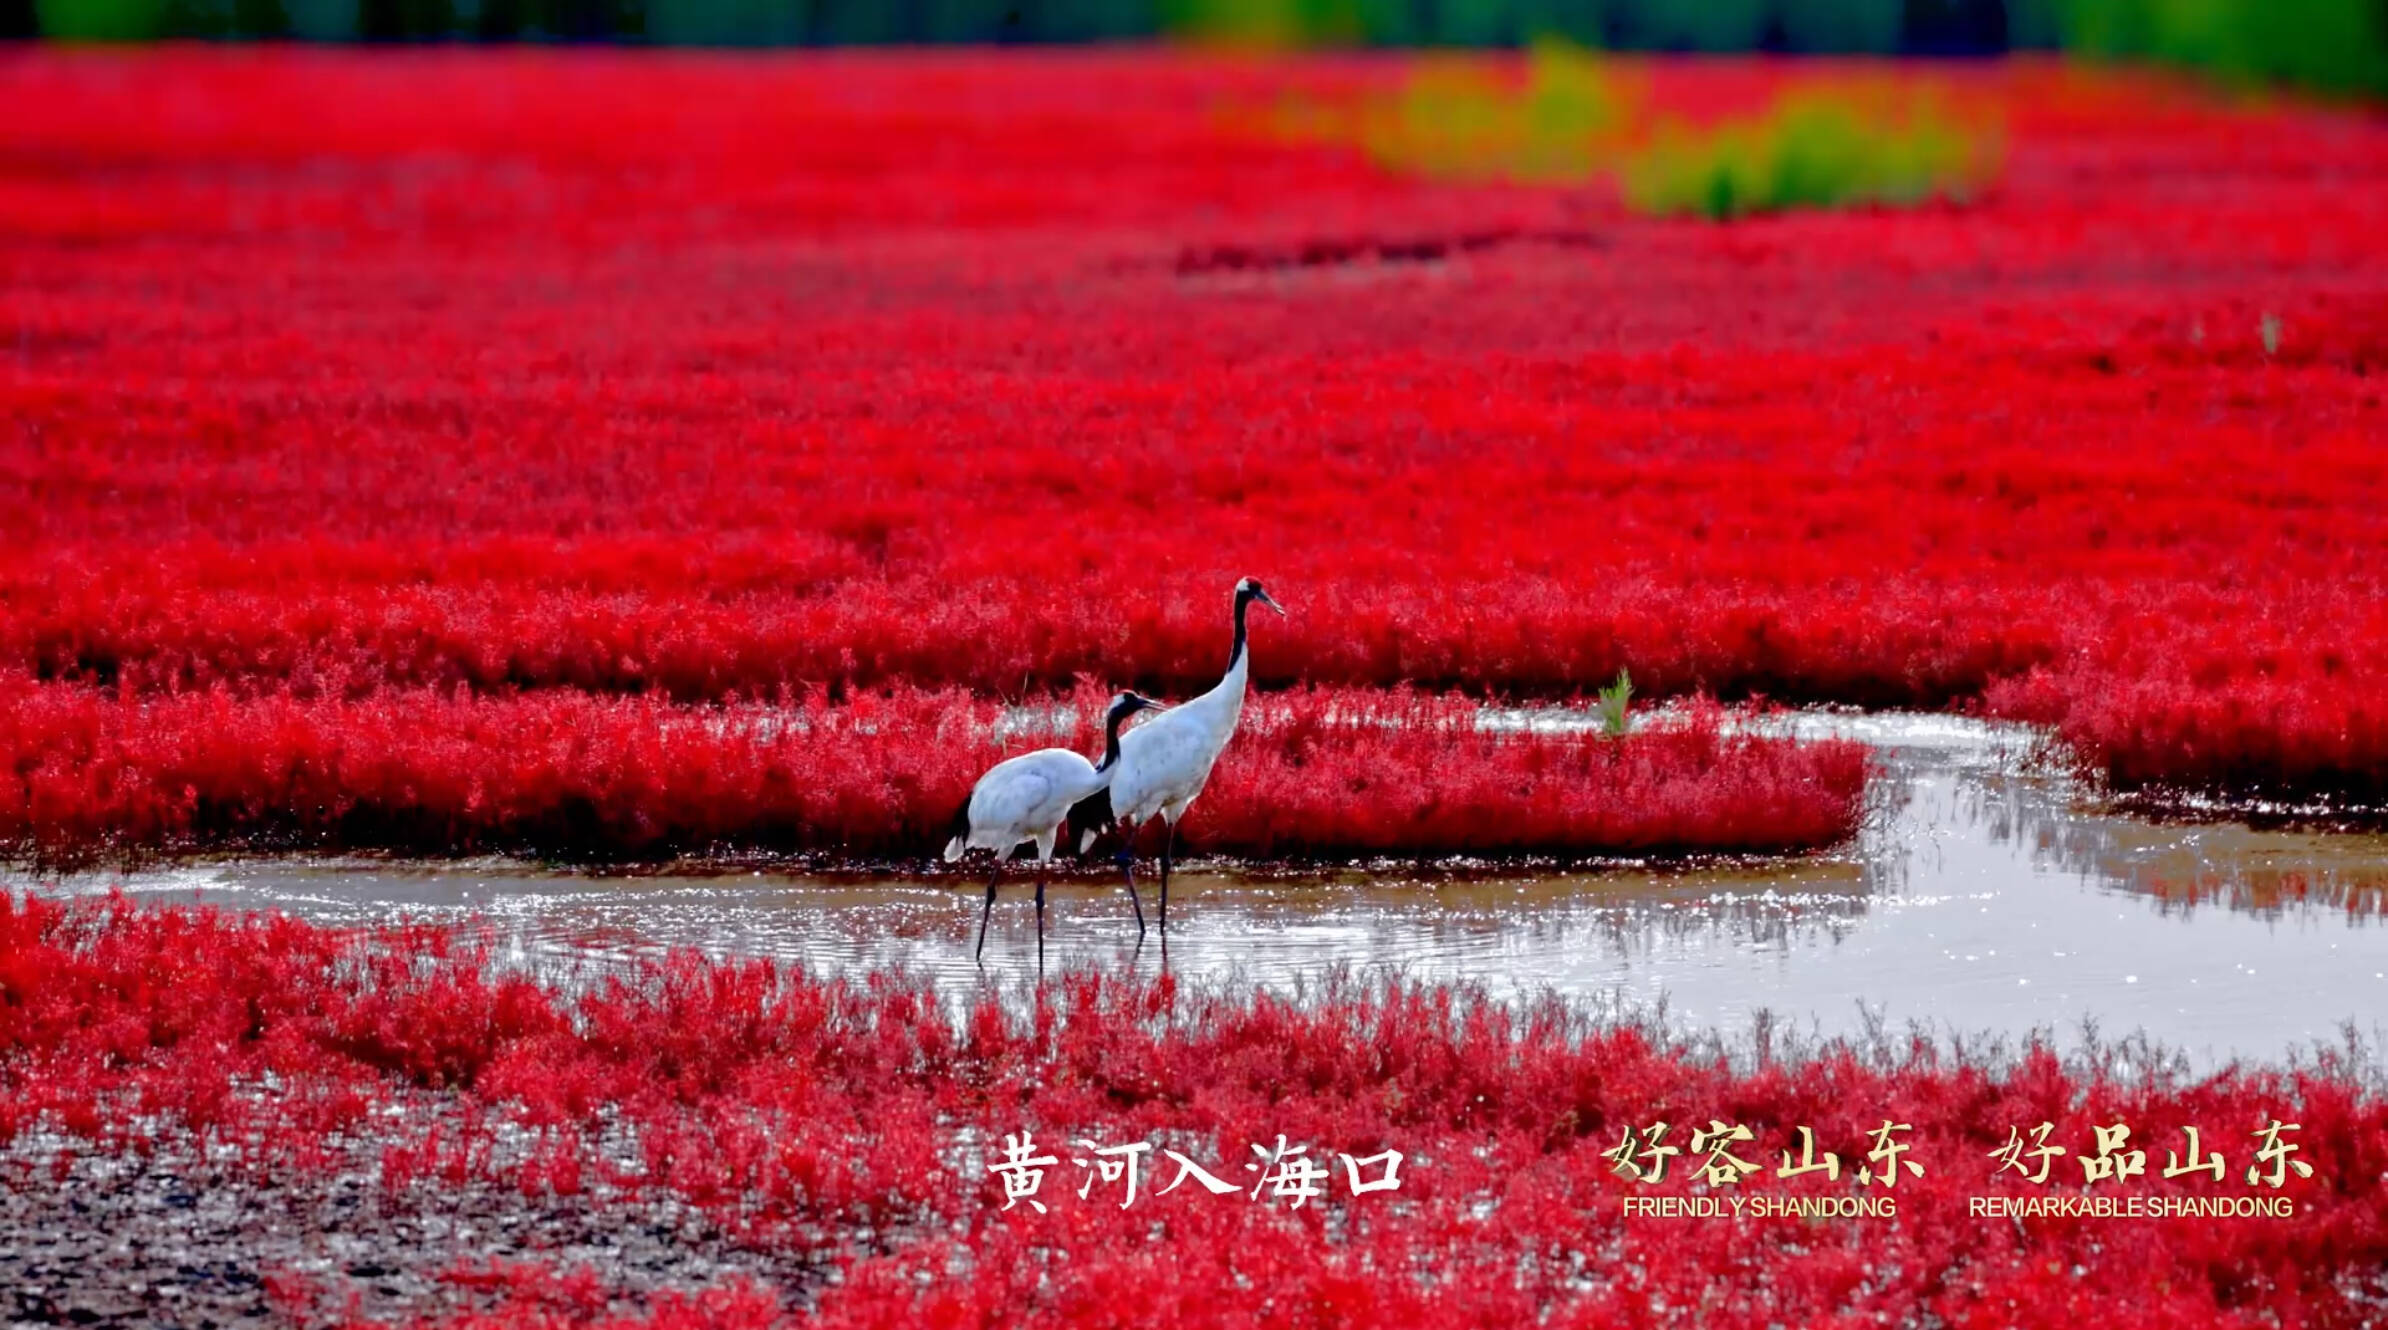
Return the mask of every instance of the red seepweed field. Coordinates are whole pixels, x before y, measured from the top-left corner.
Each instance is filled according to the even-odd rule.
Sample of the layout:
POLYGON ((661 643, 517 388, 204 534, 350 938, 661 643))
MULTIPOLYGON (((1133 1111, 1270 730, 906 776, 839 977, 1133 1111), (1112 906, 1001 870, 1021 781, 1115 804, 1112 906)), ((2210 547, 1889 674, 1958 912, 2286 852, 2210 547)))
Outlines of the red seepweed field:
MULTIPOLYGON (((2222 101, 2148 79, 2025 64, 1910 72, 2001 125, 2005 170, 1978 203, 1701 224, 1634 217, 1604 189, 1457 183, 1399 175, 1347 148, 1272 131, 1269 107, 1360 98, 1401 78, 1397 60, 1265 61, 1143 53, 774 57, 173 50, 27 54, 0 71, 0 401, 0 667, 22 708, 81 720, 11 725, 0 824, 21 848, 137 846, 154 831, 328 824, 327 766, 282 767, 302 720, 340 706, 434 717, 390 764, 434 781, 481 759, 445 737, 632 696, 645 726, 706 725, 713 708, 941 687, 1016 700, 1095 681, 1185 697, 1224 662, 1228 584, 1261 573, 1298 611, 1256 631, 1255 683, 1571 700, 1629 667, 1641 695, 1964 709, 2050 724, 2077 760, 2118 785, 2376 801, 2388 792, 2388 539, 2379 368, 2387 343, 2388 128, 2369 115, 2222 101), (61 768, 109 789, 60 813, 43 794, 61 768), (144 733, 152 752, 92 759, 92 733, 144 733)), ((1721 114, 1793 75, 1763 64, 1690 64, 1647 71, 1661 105, 1721 114)), ((362 818, 421 851, 505 841, 504 821, 427 806, 362 818)), ((844 763, 835 794, 929 823, 951 795, 906 805, 897 774, 844 763)), ((1837 784, 1746 848, 1845 832, 1855 793, 1837 784)), ((684 744, 639 778, 661 792, 721 779, 723 758, 684 744)), ((729 827, 768 844, 823 844, 844 826, 729 827)))
POLYGON ((259 1214, 290 1214, 327 1179, 392 1210, 450 1206, 481 1227, 468 1243, 376 1252, 383 1264, 279 1271, 265 1297, 296 1324, 393 1323, 406 1288, 414 1324, 760 1326, 800 1309, 822 1325, 2047 1325, 2094 1311, 2120 1325, 2369 1325, 2388 1294, 2388 1103, 2347 1065, 2171 1078, 2110 1049, 2103 1067, 2064 1067, 2043 1048, 1997 1064, 1894 1040, 1744 1063, 1550 1006, 1519 1010, 1450 988, 1342 983, 1305 1001, 1082 973, 1050 985, 1022 1012, 985 993, 964 1008, 899 977, 848 982, 682 953, 561 993, 500 970, 462 939, 432 929, 334 932, 288 920, 0 899, 0 1140, 53 1122, 76 1134, 8 1155, 22 1199, 115 1165, 243 1194, 259 1214), (722 1250, 705 1291, 655 1295, 656 1270, 609 1249, 541 1250, 523 1215, 561 1209, 619 1235, 643 1232, 662 1208, 690 1248, 722 1250), (2269 1217, 1975 1216, 1971 1197, 2284 1203, 2269 1217), (1630 1199, 1872 1201, 1870 1217, 1670 1220, 1627 1209, 1630 1199), (1700 1123, 1749 1128, 1751 1143, 1637 1159, 1642 1175, 1622 1172, 1611 1152, 1656 1121, 1678 1124, 1663 1148, 1680 1149, 1700 1123), (1297 1206, 1250 1162, 1281 1133, 1331 1170, 1297 1206), (992 1165, 1019 1132, 1053 1161, 1033 1197, 1013 1201, 992 1165), (2121 1123, 2146 1175, 2095 1177, 2096 1131, 2121 1123), (1139 1192, 1071 1159, 1149 1141, 1139 1192), (1399 1191, 1356 1191, 1381 1175, 1330 1156, 1375 1160, 1401 1151, 1399 1191), (2158 1179, 2185 1149, 2226 1168, 2158 1179), (1171 1149, 1232 1190, 1186 1182, 1171 1149), (2260 1158, 2271 1125, 2294 1152, 2260 1158), (1830 1154, 1838 1171, 1779 1175, 1830 1154))
MULTIPOLYGON (((1744 111, 1787 85, 1906 80, 1997 131, 2001 169, 1976 199, 1705 222, 1638 215, 1605 184, 1485 183, 1408 172, 1292 123, 1400 89, 1413 61, 1117 50, 807 55, 166 48, 10 51, 0 67, 0 856, 45 870, 201 853, 362 852, 640 864, 766 858, 924 868, 979 772, 1027 746, 1097 747, 1101 700, 1122 687, 1184 701, 1227 663, 1229 587, 1257 575, 1292 612, 1252 623, 1253 701, 1184 835, 1190 853, 1255 861, 1674 859, 1847 850, 1885 782, 1865 746, 1766 724, 1773 705, 1924 709, 2037 724, 2091 792, 2380 810, 2388 782, 2388 119, 2031 60, 1952 66, 1656 61, 1632 66, 1656 105, 1694 120, 1744 111), (1624 669, 1647 711, 1603 734, 1591 698, 1624 669)), ((2036 1039, 1989 1056, 1922 1037, 1733 1056, 1552 1002, 1505 1005, 1470 987, 1339 979, 1305 994, 1083 970, 1007 994, 682 954, 564 976, 526 976, 474 934, 0 894, 0 1253, 25 1319, 169 1320, 160 1287, 205 1288, 242 1318, 312 1324, 1324 1324, 2369 1326, 2388 1314, 2388 1108, 2361 1058, 2186 1075, 2132 1044, 2065 1063, 2036 1039), (1251 1187, 1247 1149, 1283 1132, 1329 1161, 1330 1196, 1304 1208, 1234 1194, 1079 1199, 1076 1142, 1153 1140, 1251 1187), (1874 1196, 1896 1216, 1697 1221, 1626 1214, 1633 1197, 1874 1196), (1980 1215, 1973 1196, 2291 1201, 2259 1218, 1980 1215), (985 1168, 1019 1130, 1060 1158, 1034 1217, 985 1168), (1749 1190, 1697 1171, 1694 1131, 1751 1126, 1749 1190), (1996 1152, 2043 1122, 2066 1148, 2046 1189, 2003 1171, 1996 1152), (1412 1157, 1400 1196, 1349 1195, 1334 1151, 1412 1157), (1685 1152, 1646 1185, 1609 1152, 1660 1119, 1685 1152), (1926 1170, 1856 1183, 1877 1128, 1895 1122, 1926 1170), (1827 1184, 1774 1172, 1800 1125, 1848 1167, 1827 1184), (2262 1131, 2288 1121, 2313 1175, 2250 1176, 2262 1131), (2224 1177, 2160 1176, 2188 1126, 2229 1156, 2224 1177), (2148 1176, 2100 1181, 2096 1132, 2125 1121, 2148 1176), (78 1261, 114 1272, 105 1304, 71 1299, 78 1261)), ((2314 855, 2316 882, 2377 899, 2374 861, 2314 855)))
MULTIPOLYGON (((0 836, 55 863, 206 848, 512 852, 620 862, 771 851, 868 863, 912 859, 941 842, 977 777, 1009 752, 1071 740, 1104 699, 1083 689, 1062 701, 1066 723, 1004 722, 1002 705, 957 691, 868 693, 851 702, 699 710, 646 696, 602 697, 561 689, 484 698, 413 689, 355 700, 181 692, 127 704, 103 692, 56 685, 0 686, 0 742, 43 759, 19 771, 25 802, 0 821, 0 836)), ((1482 708, 1468 700, 1330 689, 1283 694, 1254 703, 1238 732, 1236 760, 1204 794, 1204 816, 1186 831, 1189 849, 1250 859, 1332 860, 1374 856, 1560 857, 1581 853, 1789 853, 1846 840, 1862 810, 1869 757, 1855 741, 1798 742, 1732 730, 1714 709, 1663 720, 1618 738, 1508 733, 1481 724, 1482 708)))

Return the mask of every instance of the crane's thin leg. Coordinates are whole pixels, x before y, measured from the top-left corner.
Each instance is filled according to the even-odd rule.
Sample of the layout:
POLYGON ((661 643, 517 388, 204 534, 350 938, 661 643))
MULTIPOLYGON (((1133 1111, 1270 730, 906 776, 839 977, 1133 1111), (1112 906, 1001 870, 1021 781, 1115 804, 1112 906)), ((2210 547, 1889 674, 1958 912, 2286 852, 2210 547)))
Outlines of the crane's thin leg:
POLYGON ((1175 820, 1165 818, 1167 832, 1161 862, 1159 920, 1161 930, 1165 937, 1167 927, 1167 910, 1169 881, 1175 832, 1175 820))
POLYGON ((1139 930, 1139 943, 1143 940, 1147 930, 1133 874, 1133 855, 1128 849, 1123 848, 1116 857, 1125 872, 1127 892, 1130 896, 1139 930))
POLYGON ((1044 872, 1040 866, 1040 873, 1035 890, 1035 898, 1037 922, 1038 962, 1040 975, 1042 974, 1045 958, 1045 903, 1046 881, 1044 872))
POLYGON ((987 885, 984 905, 982 909, 982 919, 975 958, 983 967, 983 953, 989 917, 996 898, 997 884, 1003 860, 999 857, 987 885))

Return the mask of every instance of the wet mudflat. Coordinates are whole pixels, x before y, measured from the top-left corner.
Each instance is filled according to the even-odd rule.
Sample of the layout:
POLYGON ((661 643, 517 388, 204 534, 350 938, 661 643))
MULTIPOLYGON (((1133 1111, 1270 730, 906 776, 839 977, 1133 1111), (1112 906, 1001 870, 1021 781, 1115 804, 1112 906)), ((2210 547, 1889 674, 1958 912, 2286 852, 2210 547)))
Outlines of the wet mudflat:
MULTIPOLYGON (((1293 990, 1343 966, 1647 1012, 1662 1002, 1671 1023, 1739 1035, 1764 1011, 1780 1026, 1826 1035, 1860 1033, 1875 1023, 2014 1037, 2042 1030, 2069 1044, 2088 1026, 2110 1039, 2141 1031, 2200 1065, 2276 1058, 2341 1040, 2348 1025, 2375 1038, 2388 1003, 2388 836, 2254 827, 2245 822, 2162 823, 2113 810, 2033 761, 2030 731, 1946 717, 1808 713, 1784 722, 1803 733, 1853 735, 1874 745, 1886 769, 1876 810, 1854 846, 1823 858, 1750 864, 1634 865, 1533 872, 1385 865, 1286 875, 1197 866, 1173 878, 1167 947, 1156 930, 1141 945, 1119 880, 1088 867, 1050 888, 1046 966, 1167 967, 1182 980, 1250 981, 1293 990)), ((40 883, 47 890, 126 890, 138 899, 280 909, 328 923, 412 917, 465 922, 511 960, 564 973, 673 947, 773 957, 837 974, 903 966, 959 991, 989 981, 1016 995, 1037 970, 1029 877, 1008 873, 981 969, 972 959, 984 875, 868 879, 751 873, 715 877, 586 875, 494 861, 431 865, 248 861, 40 883)), ((1148 918, 1157 908, 1149 872, 1140 873, 1148 918)))
MULTIPOLYGON (((147 1153, 107 1154, 35 1133, 0 1150, 0 1274, 0 1326, 325 1326, 465 1314, 484 1309, 514 1263, 542 1260, 606 1270, 642 1292, 690 1295, 731 1280, 776 1289, 792 1307, 823 1280, 828 1255, 770 1253, 735 1239, 696 1210, 667 1196, 539 1195, 478 1180, 396 1191, 379 1185, 377 1141, 329 1141, 349 1165, 329 1175, 261 1164, 220 1146, 202 1152, 188 1137, 172 1136, 147 1153)), ((598 1298, 591 1310, 630 1315, 633 1302, 598 1298)))

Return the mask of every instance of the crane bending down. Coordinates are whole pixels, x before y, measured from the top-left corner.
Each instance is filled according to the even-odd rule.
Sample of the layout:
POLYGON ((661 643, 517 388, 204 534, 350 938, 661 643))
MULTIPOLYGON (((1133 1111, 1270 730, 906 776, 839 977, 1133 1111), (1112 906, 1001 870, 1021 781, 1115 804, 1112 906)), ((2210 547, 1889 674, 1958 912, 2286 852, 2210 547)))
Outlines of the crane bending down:
POLYGON ((1168 885, 1176 824, 1204 788, 1215 763, 1239 724, 1248 678, 1247 609, 1256 600, 1283 616, 1285 612, 1254 578, 1245 577, 1236 584, 1233 603, 1233 640, 1227 670, 1211 690, 1155 717, 1122 738, 1117 768, 1107 786, 1090 794, 1070 811, 1070 838, 1081 855, 1115 823, 1123 830, 1123 844, 1118 856, 1134 899, 1133 842, 1137 826, 1158 814, 1169 827, 1161 858, 1159 923, 1166 936, 1168 885))
MULTIPOLYGON (((1121 754, 1120 724, 1138 711, 1159 708, 1161 704, 1133 692, 1122 692, 1112 699, 1105 716, 1105 751, 1099 766, 1070 748, 1047 748, 1003 760, 983 774, 953 821, 953 834, 942 852, 947 863, 958 860, 971 848, 988 848, 996 853, 995 869, 988 882, 976 954, 982 961, 987 927, 1003 864, 1023 842, 1035 842, 1039 864, 1036 897, 1039 961, 1043 962, 1046 873, 1061 827, 1073 806, 1110 785, 1121 754)), ((1141 902, 1135 905, 1141 930, 1141 902)))

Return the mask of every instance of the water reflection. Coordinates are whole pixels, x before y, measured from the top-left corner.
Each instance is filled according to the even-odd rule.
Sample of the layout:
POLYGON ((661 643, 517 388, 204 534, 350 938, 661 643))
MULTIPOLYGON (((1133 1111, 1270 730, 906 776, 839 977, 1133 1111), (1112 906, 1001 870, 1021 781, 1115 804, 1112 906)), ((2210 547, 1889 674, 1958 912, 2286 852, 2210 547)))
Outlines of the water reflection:
MULTIPOLYGON (((1477 875, 1377 868, 1295 876, 1184 872, 1173 883, 1169 944, 1140 947, 1118 882, 1094 870, 1053 887, 1047 943, 1052 965, 1130 966, 1299 987, 1339 965, 1388 968, 1420 979, 1465 979, 1516 995, 1555 991, 1603 1007, 1665 1000, 1676 1020, 1737 1032, 1764 1012, 1816 1033, 1858 1033, 1877 1015, 1969 1032, 2143 1031, 2205 1064, 2333 1042, 2349 1020, 2372 1035, 2388 989, 2388 936, 2369 924, 2388 894, 2388 837, 2154 824, 2102 807, 2029 761, 2039 742, 2028 729, 1936 716, 1873 716, 1813 712, 1767 722, 1790 732, 1855 736, 1875 746, 1887 773, 1858 843, 1838 855, 1787 863, 1477 875)), ((280 908, 336 924, 410 916, 467 921, 507 958, 536 967, 606 965, 675 945, 796 961, 830 973, 899 966, 970 992, 983 976, 971 959, 981 879, 890 881, 773 875, 608 878, 492 862, 414 866, 249 861, 49 885, 103 891, 115 880, 140 897, 280 908)), ((998 904, 984 974, 1011 988, 1036 955, 1027 879, 1017 878, 998 904)), ((1576 724, 1581 718, 1520 711, 1493 723, 1576 724)))
POLYGON ((2388 904, 2388 838, 2380 835, 2261 830, 2238 824, 2158 828, 2123 818, 2086 818, 2051 832, 2042 849, 2085 879, 2155 898, 2165 912, 2189 912, 2206 904, 2273 918, 2295 911, 2334 908, 2357 924, 2378 916, 2388 904))

